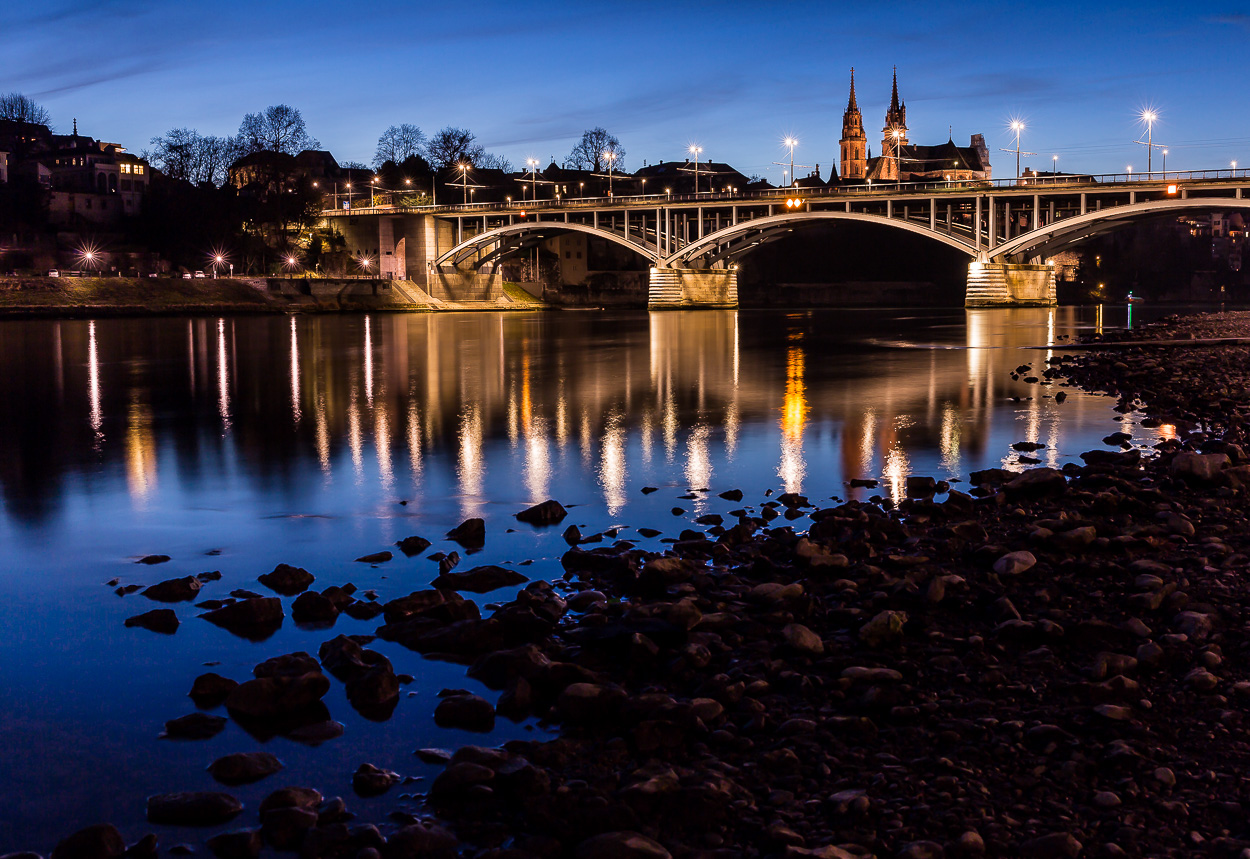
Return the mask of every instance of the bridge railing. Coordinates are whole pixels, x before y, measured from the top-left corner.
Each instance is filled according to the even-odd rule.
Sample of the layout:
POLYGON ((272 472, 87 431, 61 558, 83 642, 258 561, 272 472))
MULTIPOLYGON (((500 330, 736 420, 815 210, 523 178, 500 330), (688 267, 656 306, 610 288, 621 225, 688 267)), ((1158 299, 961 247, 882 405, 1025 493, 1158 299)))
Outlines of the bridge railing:
POLYGON ((1250 176, 1249 168, 1223 168, 1210 170, 1134 172, 1095 174, 1039 174, 987 180, 932 180, 905 182, 867 182, 861 185, 776 188, 683 194, 659 193, 567 198, 559 197, 550 200, 494 202, 408 206, 382 206, 324 210, 323 216, 411 213, 434 213, 469 216, 496 213, 591 210, 609 208, 642 208, 704 202, 719 205, 763 203, 799 198, 808 201, 815 199, 836 199, 891 198, 899 196, 965 195, 983 192, 1021 190, 1097 189, 1108 185, 1185 183, 1198 181, 1217 182, 1221 180, 1246 182, 1250 176))

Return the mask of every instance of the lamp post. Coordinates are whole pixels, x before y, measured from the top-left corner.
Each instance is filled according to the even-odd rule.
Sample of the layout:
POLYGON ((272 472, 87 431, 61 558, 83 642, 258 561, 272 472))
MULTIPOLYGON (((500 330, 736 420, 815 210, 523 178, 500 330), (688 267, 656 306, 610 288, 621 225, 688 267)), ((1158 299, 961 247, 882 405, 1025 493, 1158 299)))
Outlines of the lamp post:
POLYGON ((370 184, 370 208, 375 208, 375 202, 374 193, 377 181, 377 177, 372 177, 370 184))
POLYGON ((699 163, 699 156, 702 151, 702 147, 695 145, 691 145, 688 150, 692 154, 694 162, 694 173, 695 185, 694 189, 696 196, 699 192, 699 181, 698 177, 699 163))
POLYGON ((898 128, 894 128, 891 133, 893 140, 893 150, 896 162, 896 182, 901 183, 901 158, 900 145, 899 141, 901 133, 898 128))
POLYGON ((461 162, 457 165, 462 172, 462 183, 463 205, 467 205, 468 201, 467 172, 468 166, 465 162, 461 162))
POLYGON ((1166 180, 1166 158, 1168 153, 1168 149, 1164 148, 1162 151, 1163 163, 1163 171, 1165 175, 1166 180))
POLYGON ((214 256, 214 262, 213 271, 214 279, 218 279, 218 270, 224 261, 224 255, 218 254, 214 256))
POLYGON ((1021 140, 1021 134, 1025 127, 1023 122, 1019 120, 1012 120, 1011 127, 1015 133, 1016 141, 1015 152, 1016 150, 1016 178, 1019 179, 1021 172, 1020 168, 1021 140))
POLYGON ((1058 156, 1057 154, 1052 156, 1052 178, 1057 182, 1058 175, 1057 166, 1058 156))
POLYGON ((613 151, 607 150, 602 154, 608 164, 609 186, 609 197, 613 196, 612 188, 614 163, 617 158, 617 154, 613 151))
POLYGON ((790 158, 790 169, 789 171, 790 181, 793 182, 794 174, 794 150, 798 143, 797 139, 790 137, 786 137, 784 140, 784 144, 789 148, 790 158))
POLYGON ((536 185, 537 169, 538 163, 537 159, 529 158, 526 163, 532 175, 532 191, 531 196, 533 200, 536 200, 536 185))
POLYGON ((1237 166, 1237 161, 1233 160, 1231 163, 1232 173, 1233 178, 1235 178, 1237 166))
POLYGON ((1157 119, 1157 115, 1154 110, 1147 109, 1142 112, 1141 118, 1147 125, 1148 135, 1148 139, 1146 143, 1148 154, 1148 168, 1147 172, 1149 177, 1152 172, 1152 155, 1153 149, 1152 136, 1153 122, 1157 119))

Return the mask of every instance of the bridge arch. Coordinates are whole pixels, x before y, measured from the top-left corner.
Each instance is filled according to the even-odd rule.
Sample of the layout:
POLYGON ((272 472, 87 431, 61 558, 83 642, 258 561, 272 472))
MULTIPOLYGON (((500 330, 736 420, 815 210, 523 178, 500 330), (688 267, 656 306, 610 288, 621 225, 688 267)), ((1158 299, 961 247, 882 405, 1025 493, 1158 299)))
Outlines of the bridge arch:
POLYGON ((1027 257, 1038 256, 1055 248, 1061 248, 1118 228, 1129 222, 1169 213, 1195 210, 1250 209, 1250 198, 1202 197, 1190 197, 1140 202, 1107 208, 1060 220, 1019 235, 985 252, 987 259, 1018 262, 1027 257))
POLYGON ((654 264, 658 257, 658 251, 652 244, 635 241, 619 232, 582 224, 559 221, 527 221, 503 226, 473 236, 461 242, 438 257, 432 264, 437 267, 449 264, 456 265, 485 248, 512 238, 521 238, 527 234, 545 231, 558 232, 579 232, 608 240, 631 250, 643 257, 648 262, 654 264))
POLYGON ((871 214, 834 211, 806 211, 778 214, 740 222, 709 234, 663 259, 661 267, 687 267, 692 261, 713 251, 720 245, 730 243, 735 239, 748 236, 751 232, 759 232, 764 235, 786 229, 793 225, 803 222, 838 220, 859 222, 898 228, 940 242, 965 254, 971 259, 977 259, 978 250, 971 242, 957 236, 931 230, 927 226, 901 219, 871 214))

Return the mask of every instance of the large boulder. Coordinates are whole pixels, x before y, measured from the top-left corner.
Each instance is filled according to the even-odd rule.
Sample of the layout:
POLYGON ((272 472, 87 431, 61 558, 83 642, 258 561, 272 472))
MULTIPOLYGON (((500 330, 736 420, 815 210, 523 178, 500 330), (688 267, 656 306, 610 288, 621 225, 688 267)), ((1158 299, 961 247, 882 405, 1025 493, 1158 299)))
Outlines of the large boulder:
POLYGON ((294 596, 306 590, 315 580, 314 576, 305 569, 280 563, 270 573, 259 576, 258 580, 274 591, 285 596, 294 596))
POLYGON ((117 828, 110 824, 98 824, 78 831, 59 842, 51 853, 51 859, 114 859, 122 856, 126 849, 125 841, 117 828))
POLYGON ((538 526, 544 526, 558 524, 567 516, 567 510, 557 501, 550 499, 528 508, 516 514, 515 517, 518 521, 538 526))
POLYGON ((181 623, 172 609, 155 609, 139 615, 128 618, 123 622, 127 628, 136 627, 164 634, 174 635, 181 623))
POLYGON ((189 826, 210 826, 228 822, 241 812, 243 805, 239 800, 229 794, 218 792, 183 792, 151 796, 147 802, 147 818, 150 823, 189 826))
POLYGON ((281 626, 284 615, 280 599, 273 597, 251 597, 208 612, 200 616, 212 623, 242 637, 254 640, 262 640, 270 636, 281 626))
POLYGON ((494 565, 485 565, 461 572, 447 572, 437 577, 432 583, 434 587, 445 590, 466 591, 477 593, 485 593, 505 587, 514 586, 529 581, 528 577, 516 571, 494 565))
POLYGON ((266 752, 245 752, 226 755, 213 762, 207 769, 216 781, 229 786, 253 783, 280 771, 283 767, 282 762, 273 754, 266 752))
POLYGON ((202 582, 192 575, 181 578, 167 580, 151 586, 141 591, 141 595, 153 600, 163 602, 175 602, 193 600, 201 589, 202 582))
POLYGON ((480 518, 470 518, 448 532, 446 536, 451 539, 470 549, 484 547, 486 533, 484 520, 480 518))

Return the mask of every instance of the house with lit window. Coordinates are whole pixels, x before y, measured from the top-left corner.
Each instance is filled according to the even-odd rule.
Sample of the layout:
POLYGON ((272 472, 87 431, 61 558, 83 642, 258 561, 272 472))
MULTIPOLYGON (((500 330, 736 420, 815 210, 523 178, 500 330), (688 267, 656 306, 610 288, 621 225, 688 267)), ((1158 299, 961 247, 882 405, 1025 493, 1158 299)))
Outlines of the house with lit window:
POLYGON ((140 214, 150 179, 150 167, 146 161, 128 152, 121 145, 97 140, 78 134, 75 120, 73 135, 51 135, 48 150, 37 154, 34 159, 43 169, 39 171, 51 189, 49 205, 49 220, 55 225, 68 226, 86 223, 107 224, 140 214))

